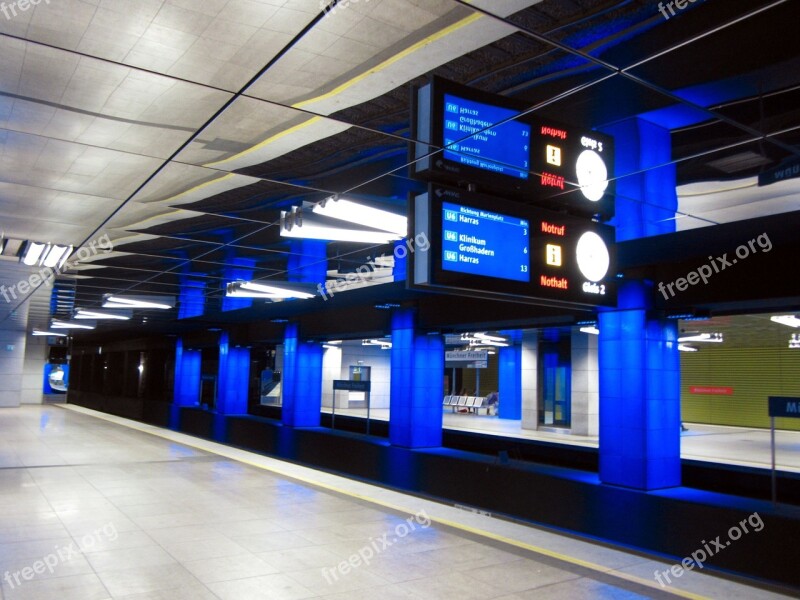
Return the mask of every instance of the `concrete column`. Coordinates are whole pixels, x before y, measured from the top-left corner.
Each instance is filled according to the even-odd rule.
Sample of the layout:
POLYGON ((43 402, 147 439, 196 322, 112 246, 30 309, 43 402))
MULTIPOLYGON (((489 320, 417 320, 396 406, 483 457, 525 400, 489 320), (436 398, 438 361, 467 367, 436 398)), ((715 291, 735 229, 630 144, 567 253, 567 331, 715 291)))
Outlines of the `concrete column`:
POLYGON ((581 332, 576 329, 571 335, 571 432, 578 435, 597 436, 599 432, 599 377, 598 354, 598 336, 581 332))
POLYGON ((534 330, 525 330, 522 335, 521 356, 521 394, 522 416, 522 429, 538 430, 538 331, 534 330))

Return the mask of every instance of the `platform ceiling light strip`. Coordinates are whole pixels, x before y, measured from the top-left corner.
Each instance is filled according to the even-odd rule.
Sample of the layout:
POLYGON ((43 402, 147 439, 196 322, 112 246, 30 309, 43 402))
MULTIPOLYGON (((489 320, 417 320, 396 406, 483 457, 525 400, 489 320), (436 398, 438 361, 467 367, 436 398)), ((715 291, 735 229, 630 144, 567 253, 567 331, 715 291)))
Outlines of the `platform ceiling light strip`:
POLYGON ((44 331, 33 329, 32 335, 37 337, 44 336, 67 337, 67 334, 58 332, 48 331, 44 331))
POLYGON ((697 352, 698 348, 684 344, 679 344, 678 346, 678 350, 682 352, 697 352))
POLYGON ((78 320, 94 319, 101 320, 105 319, 112 320, 129 320, 132 316, 132 310, 126 310, 105 311, 99 310, 77 309, 74 318, 78 320))
POLYGON ((49 268, 61 268, 64 264, 72 252, 73 248, 72 246, 66 246, 52 245, 43 258, 42 265, 49 268))
POLYGON ((241 297, 275 299, 309 299, 314 297, 314 293, 311 292, 309 286, 302 286, 289 284, 285 285, 281 282, 260 283, 240 281, 229 283, 226 290, 226 296, 231 297, 241 297))
POLYGON ((373 228, 390 232, 400 236, 406 236, 408 232, 407 217, 402 215, 369 206, 346 199, 332 196, 313 206, 312 213, 373 228))
POLYGON ((787 326, 791 327, 796 328, 800 327, 800 320, 794 315, 783 315, 781 316, 774 316, 770 317, 770 321, 777 323, 787 326))
POLYGON ((599 329, 596 327, 590 326, 586 326, 588 327, 581 327, 580 330, 581 332, 592 335, 599 335, 600 333, 599 329))
POLYGON ((89 321, 82 323, 75 322, 71 321, 58 321, 54 320, 51 325, 51 329, 83 329, 92 330, 96 328, 96 323, 89 321))
POLYGON ((295 207, 290 214, 281 210, 280 234, 283 238, 316 239, 330 241, 341 241, 374 244, 383 244, 398 240, 404 236, 386 231, 374 230, 357 226, 336 226, 323 221, 323 217, 310 213, 303 214, 303 212, 295 207))
POLYGON ((722 333, 699 333, 677 338, 679 342, 692 342, 715 343, 721 343, 724 341, 722 333))
POLYGON ((507 342, 506 338, 495 336, 489 335, 486 333, 479 332, 474 334, 474 337, 479 340, 483 340, 489 342, 507 342))
POLYGON ((103 308, 145 309, 155 309, 166 310, 174 308, 175 302, 174 297, 166 296, 146 296, 138 295, 134 296, 130 295, 125 296, 109 294, 104 299, 103 308))
POLYGON ((28 242, 25 247, 23 255, 21 259, 22 263, 28 266, 36 266, 45 251, 47 245, 42 243, 32 242, 28 242))

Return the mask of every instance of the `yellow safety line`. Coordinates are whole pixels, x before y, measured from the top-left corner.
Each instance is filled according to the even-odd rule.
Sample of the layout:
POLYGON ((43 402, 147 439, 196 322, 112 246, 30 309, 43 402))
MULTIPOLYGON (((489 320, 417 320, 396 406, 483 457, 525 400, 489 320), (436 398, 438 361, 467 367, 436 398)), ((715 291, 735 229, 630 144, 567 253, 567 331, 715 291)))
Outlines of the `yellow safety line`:
MULTIPOLYGON (((205 452, 218 455, 255 468, 272 472, 288 478, 387 508, 403 513, 409 513, 408 508, 342 488, 272 466, 264 465, 206 445, 221 446, 225 448, 224 444, 208 440, 188 441, 176 441, 169 433, 192 437, 187 434, 167 430, 163 434, 161 428, 154 426, 142 427, 134 421, 101 413, 87 408, 65 404, 56 406, 104 420, 205 452)), ((713 600, 708 597, 677 589, 662 587, 654 582, 585 560, 574 557, 488 531, 439 517, 428 517, 432 521, 450 527, 549 557, 570 564, 581 567, 676 596, 693 600, 713 600)), ((277 458, 264 456, 271 461, 281 461, 277 458)), ((250 452, 236 448, 230 448, 238 452, 250 452)), ((312 468, 299 465, 303 468, 312 468)))
MULTIPOLYGON (((329 92, 320 95, 294 104, 291 108, 301 108, 311 104, 337 95, 368 77, 381 71, 428 45, 480 19, 483 15, 475 13, 425 38, 372 68, 360 74, 341 84, 329 92)), ((240 158, 260 149, 287 135, 323 119, 323 117, 317 116, 272 136, 254 146, 225 159, 203 165, 207 167, 216 167, 240 158)))

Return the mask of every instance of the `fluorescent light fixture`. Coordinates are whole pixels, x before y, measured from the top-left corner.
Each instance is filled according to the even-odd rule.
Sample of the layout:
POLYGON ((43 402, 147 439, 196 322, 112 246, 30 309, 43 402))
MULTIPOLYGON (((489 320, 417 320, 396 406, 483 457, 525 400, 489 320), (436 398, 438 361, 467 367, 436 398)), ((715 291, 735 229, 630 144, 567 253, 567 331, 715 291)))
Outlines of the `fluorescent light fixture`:
POLYGON ((29 241, 26 245, 24 251, 21 261, 24 264, 28 266, 36 266, 39 262, 40 259, 47 248, 46 244, 29 241))
POLYGON ((770 317, 770 321, 777 323, 787 326, 791 327, 796 328, 800 327, 800 320, 794 315, 782 315, 780 316, 774 316, 770 317))
POLYGON ((339 225, 340 220, 327 218, 313 213, 304 213, 295 207, 291 213, 281 212, 280 233, 281 237, 307 239, 317 239, 329 241, 340 241, 361 243, 384 244, 400 239, 402 235, 386 231, 353 225, 349 226, 339 225))
POLYGON ((312 213, 393 233, 401 237, 406 236, 408 231, 407 217, 402 215, 375 208, 349 200, 333 196, 313 206, 312 213))
POLYGON ((73 318, 80 320, 91 319, 131 320, 130 319, 132 315, 132 310, 124 310, 108 311, 98 310, 82 309, 78 308, 73 318))
POLYGON ((392 348, 392 343, 390 340, 371 339, 367 340, 362 340, 362 346, 379 346, 384 350, 392 348))
POLYGON ((505 342, 497 342, 497 341, 481 339, 482 340, 470 340, 469 344, 471 347, 478 346, 486 346, 503 347, 507 347, 510 345, 505 342))
POLYGON ((585 326, 587 327, 582 327, 581 326, 580 331, 587 334, 595 335, 599 335, 600 332, 598 328, 594 326, 585 326))
POLYGON ((698 348, 684 344, 679 344, 678 346, 678 350, 682 352, 697 352, 698 348))
POLYGON ((67 337, 67 334, 58 332, 48 331, 43 331, 34 329, 32 333, 33 336, 50 336, 63 337, 67 337))
POLYGON ((71 253, 72 251, 72 246, 51 245, 41 262, 44 267, 53 268, 62 266, 71 253))
POLYGON ((282 282, 259 283, 242 281, 227 284, 226 296, 231 297, 242 297, 272 299, 309 299, 314 297, 314 293, 310 293, 311 286, 302 284, 293 284, 282 282))
POLYGON ((71 321, 60 321, 54 320, 51 325, 51 329, 87 329, 91 330, 96 328, 96 323, 93 322, 79 323, 71 321))
POLYGON ((479 340, 491 341, 496 342, 507 342, 506 338, 496 336, 492 336, 485 333, 478 332, 473 336, 479 340))
POLYGON ((147 309, 161 309, 165 310, 174 308, 175 302, 175 298, 170 296, 148 295, 120 295, 108 294, 104 298, 103 308, 147 309))
POLYGON ((721 343, 724 341, 722 333, 693 333, 692 335, 684 336, 678 338, 678 342, 688 342, 721 343))

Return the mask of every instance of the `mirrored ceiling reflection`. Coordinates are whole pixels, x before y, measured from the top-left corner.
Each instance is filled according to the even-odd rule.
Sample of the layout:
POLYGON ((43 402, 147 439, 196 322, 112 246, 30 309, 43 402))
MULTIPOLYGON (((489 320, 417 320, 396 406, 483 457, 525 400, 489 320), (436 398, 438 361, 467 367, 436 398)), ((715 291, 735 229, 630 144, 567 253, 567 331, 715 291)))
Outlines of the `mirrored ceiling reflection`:
MULTIPOLYGON (((218 300, 225 281, 246 269, 252 278, 286 279, 299 262, 326 259, 334 273, 344 273, 392 247, 332 240, 322 251, 280 236, 280 213, 344 193, 356 201, 397 214, 405 213, 408 196, 426 187, 409 177, 408 148, 418 135, 411 125, 411 90, 433 75, 516 100, 539 119, 610 131, 634 117, 665 129, 672 151, 643 169, 617 162, 617 200, 639 204, 653 220, 674 220, 678 230, 799 209, 800 190, 792 180, 759 187, 756 175, 790 157, 798 144, 798 40, 789 31, 792 2, 696 3, 682 13, 664 17, 656 4, 623 0, 343 0, 333 7, 318 0, 102 1, 58 0, 0 20, 0 144, 0 217, 6 236, 80 245, 107 233, 115 251, 93 256, 64 275, 77 282, 82 301, 98 304, 105 290, 136 290, 177 295, 185 288, 218 300), (649 194, 622 185, 659 169, 673 170, 677 178, 677 212, 650 211, 649 194)), ((532 164, 529 177, 544 175, 532 164)))

